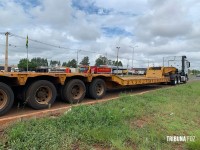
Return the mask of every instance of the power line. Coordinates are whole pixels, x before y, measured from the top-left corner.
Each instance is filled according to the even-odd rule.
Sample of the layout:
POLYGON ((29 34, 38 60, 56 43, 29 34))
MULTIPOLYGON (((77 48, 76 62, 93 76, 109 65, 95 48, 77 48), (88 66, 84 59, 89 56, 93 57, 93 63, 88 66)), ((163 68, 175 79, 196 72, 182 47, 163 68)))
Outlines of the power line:
MULTIPOLYGON (((79 50, 81 52, 85 52, 92 53, 96 54, 103 55, 103 56, 107 54, 96 52, 97 51, 92 51, 80 49, 77 48, 77 49, 70 48, 61 46, 59 46, 47 43, 33 39, 29 38, 29 41, 31 41, 45 45, 50 46, 56 48, 63 49, 72 50, 76 50, 74 53, 78 53, 76 51, 79 50)), ((26 40, 26 37, 21 36, 11 33, 10 32, 9 36, 12 36, 26 40)), ((14 47, 15 48, 19 47, 23 47, 25 46, 13 45, 14 44, 9 44, 10 47, 14 47)), ((47 48, 43 48, 30 46, 30 48, 45 49, 47 48)), ((127 57, 123 57, 119 56, 120 59, 128 59, 127 57)), ((108 54, 107 56, 109 57, 113 57, 113 58, 116 56, 108 54)), ((4 32, 0 32, 0 34, 5 34, 4 32)))
MULTIPOLYGON (((79 50, 77 49, 68 48, 61 46, 59 46, 47 43, 36 40, 30 38, 27 40, 31 41, 45 45, 57 48, 71 50, 79 50)), ((17 37, 23 39, 25 39, 26 41, 26 37, 24 37, 11 33, 9 34, 12 36, 17 37)))
MULTIPOLYGON (((91 53, 101 54, 105 55, 102 53, 100 53, 92 51, 84 50, 81 49, 78 51, 82 52, 86 52, 89 53, 87 52, 91 53)), ((43 49, 44 50, 48 50, 49 48, 40 47, 30 46, 29 47, 29 48, 33 48, 42 50, 43 49)), ((14 45, 9 43, 10 48, 11 47, 15 47, 15 48, 19 47, 23 47, 24 49, 24 46, 20 45, 14 45)), ((5 46, 5 44, 0 44, 1 45, 5 46)), ((78 53, 76 51, 72 53, 78 53)))
MULTIPOLYGON (((50 46, 56 48, 62 49, 73 50, 77 50, 75 51, 80 50, 81 51, 93 53, 101 54, 103 53, 99 53, 94 51, 85 50, 81 49, 76 48, 78 49, 66 48, 68 47, 59 46, 47 43, 36 40, 30 38, 27 40, 31 41, 45 45, 50 46)), ((10 32, 10 36, 19 37, 17 38, 25 39, 26 41, 26 37, 24 37, 11 33, 10 32)))

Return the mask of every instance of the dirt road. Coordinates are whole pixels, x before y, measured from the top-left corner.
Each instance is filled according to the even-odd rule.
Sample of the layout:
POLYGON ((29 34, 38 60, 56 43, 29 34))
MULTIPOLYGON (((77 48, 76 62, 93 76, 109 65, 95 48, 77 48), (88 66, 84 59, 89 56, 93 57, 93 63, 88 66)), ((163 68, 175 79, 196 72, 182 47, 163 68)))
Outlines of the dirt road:
MULTIPOLYGON (((35 110, 25 105, 21 104, 19 103, 21 102, 16 102, 11 110, 5 115, 1 117, 0 118, 0 124, 2 127, 7 125, 13 122, 24 120, 31 118, 37 118, 47 116, 56 116, 65 112, 73 106, 77 106, 75 105, 71 105, 61 101, 58 98, 54 104, 53 104, 51 108, 42 110, 35 110)), ((165 85, 150 85, 148 86, 143 86, 130 88, 120 89, 111 90, 107 91, 107 93, 104 99, 99 100, 95 100, 87 98, 85 98, 83 102, 80 104, 93 104, 110 100, 118 98, 122 93, 133 94, 138 94, 154 90, 165 87, 169 87, 165 85)))
MULTIPOLYGON (((31 118, 38 118, 46 116, 57 116, 67 111, 73 106, 81 105, 79 104, 75 105, 71 105, 61 101, 58 98, 54 104, 53 104, 51 108, 42 110, 35 110, 25 105, 21 104, 19 103, 21 102, 16 102, 10 112, 5 115, 1 117, 0 118, 0 123, 1 127, 0 128, 6 126, 11 123, 13 122, 30 119, 31 118)), ((104 98, 104 99, 99 100, 95 100, 87 98, 85 98, 83 102, 81 104, 87 104, 85 105, 93 104, 115 99, 119 97, 121 93, 132 94, 141 94, 147 92, 158 89, 163 88, 172 87, 168 85, 149 85, 147 86, 143 86, 128 88, 121 89, 109 90, 104 98)), ((192 77, 194 78, 191 78, 190 82, 195 82, 196 80, 200 80, 200 78, 192 77)))

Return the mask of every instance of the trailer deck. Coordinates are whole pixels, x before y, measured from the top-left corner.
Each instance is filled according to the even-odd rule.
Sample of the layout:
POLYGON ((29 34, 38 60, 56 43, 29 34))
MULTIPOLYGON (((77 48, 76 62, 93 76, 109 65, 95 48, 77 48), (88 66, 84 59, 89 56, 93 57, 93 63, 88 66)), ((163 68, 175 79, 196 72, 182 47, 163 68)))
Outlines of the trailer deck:
POLYGON ((49 108, 55 101, 58 94, 64 102, 73 103, 79 103, 83 100, 86 95, 94 99, 100 99, 104 97, 107 89, 118 88, 120 87, 153 84, 167 83, 175 81, 171 83, 177 84, 177 81, 181 79, 176 73, 176 68, 172 67, 151 67, 147 69, 146 75, 142 76, 121 76, 113 74, 99 74, 90 72, 90 70, 86 73, 53 73, 51 72, 47 73, 25 72, 0 72, 0 116, 6 113, 10 110, 13 104, 16 97, 19 98, 26 103, 31 107, 35 109, 40 109, 49 108))
POLYGON ((2 73, 1 71, 0 76, 1 80, 9 80, 12 84, 16 86, 19 85, 21 86, 26 84, 27 81, 33 79, 50 79, 50 78, 54 79, 54 82, 59 84, 64 85, 66 80, 73 78, 80 78, 84 80, 86 82, 91 82, 93 78, 103 78, 107 80, 118 84, 122 86, 127 86, 142 84, 150 84, 164 82, 169 82, 171 78, 167 77, 146 77, 145 75, 143 76, 121 76, 110 74, 95 74, 75 73, 30 73, 32 72, 25 73, 27 72, 21 73, 15 73, 17 72, 11 73, 12 72, 2 73))
POLYGON ((144 76, 140 77, 142 76, 124 77, 116 76, 112 76, 112 81, 119 84, 123 86, 131 86, 135 85, 148 84, 153 84, 166 82, 170 82, 170 78, 168 77, 160 77, 162 78, 153 77, 155 78, 151 77, 151 78, 144 76))

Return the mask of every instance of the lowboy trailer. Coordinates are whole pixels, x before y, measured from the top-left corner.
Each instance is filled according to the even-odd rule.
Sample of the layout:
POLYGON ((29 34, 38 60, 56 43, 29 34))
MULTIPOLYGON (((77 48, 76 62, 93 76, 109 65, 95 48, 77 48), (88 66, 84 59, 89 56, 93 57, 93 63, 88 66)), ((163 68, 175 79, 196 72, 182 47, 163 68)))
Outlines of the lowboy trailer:
POLYGON ((90 70, 86 73, 44 73, 22 72, 0 72, 0 116, 6 114, 11 108, 14 102, 17 98, 21 99, 31 107, 34 109, 43 109, 51 107, 56 99, 58 95, 63 101, 74 104, 75 103, 79 103, 83 100, 86 95, 94 99, 99 99, 103 98, 106 93, 106 90, 111 88, 132 86, 139 85, 157 84, 164 83, 169 83, 173 85, 179 84, 180 82, 186 83, 188 79, 188 75, 178 72, 177 68, 173 67, 151 67, 148 68, 145 76, 131 76, 123 77, 112 74, 95 74, 90 70))

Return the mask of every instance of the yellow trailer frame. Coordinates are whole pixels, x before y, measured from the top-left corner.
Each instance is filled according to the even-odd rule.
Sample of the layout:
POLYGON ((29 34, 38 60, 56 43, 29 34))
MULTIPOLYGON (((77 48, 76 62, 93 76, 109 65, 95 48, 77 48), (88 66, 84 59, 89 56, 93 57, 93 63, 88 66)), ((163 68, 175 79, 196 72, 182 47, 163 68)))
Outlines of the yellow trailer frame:
POLYGON ((0 82, 3 77, 7 83, 11 78, 13 82, 11 86, 14 85, 24 85, 27 83, 28 79, 32 79, 36 78, 39 80, 40 78, 45 79, 54 78, 54 82, 59 84, 64 85, 67 80, 73 78, 77 78, 83 80, 85 81, 83 82, 92 82, 93 78, 102 78, 106 81, 110 81, 118 84, 122 86, 131 85, 146 84, 150 84, 164 82, 170 82, 169 73, 174 74, 175 74, 176 68, 172 67, 156 67, 159 69, 155 69, 155 67, 149 67, 145 76, 127 76, 127 77, 110 74, 101 74, 81 73, 45 73, 25 72, 0 72, 0 82))
POLYGON ((46 73, 24 72, 0 72, 0 95, 1 99, 0 104, 0 115, 5 114, 11 107, 14 101, 17 91, 21 94, 22 99, 35 109, 41 109, 50 107, 56 99, 57 93, 59 93, 64 101, 72 103, 78 103, 82 101, 85 96, 88 92, 90 97, 95 99, 99 99, 103 97, 107 88, 123 87, 127 86, 142 85, 163 83, 167 83, 171 82, 171 76, 176 74, 176 68, 172 67, 151 67, 147 69, 146 75, 142 76, 121 76, 110 74, 92 74, 91 72, 85 73, 46 73))

